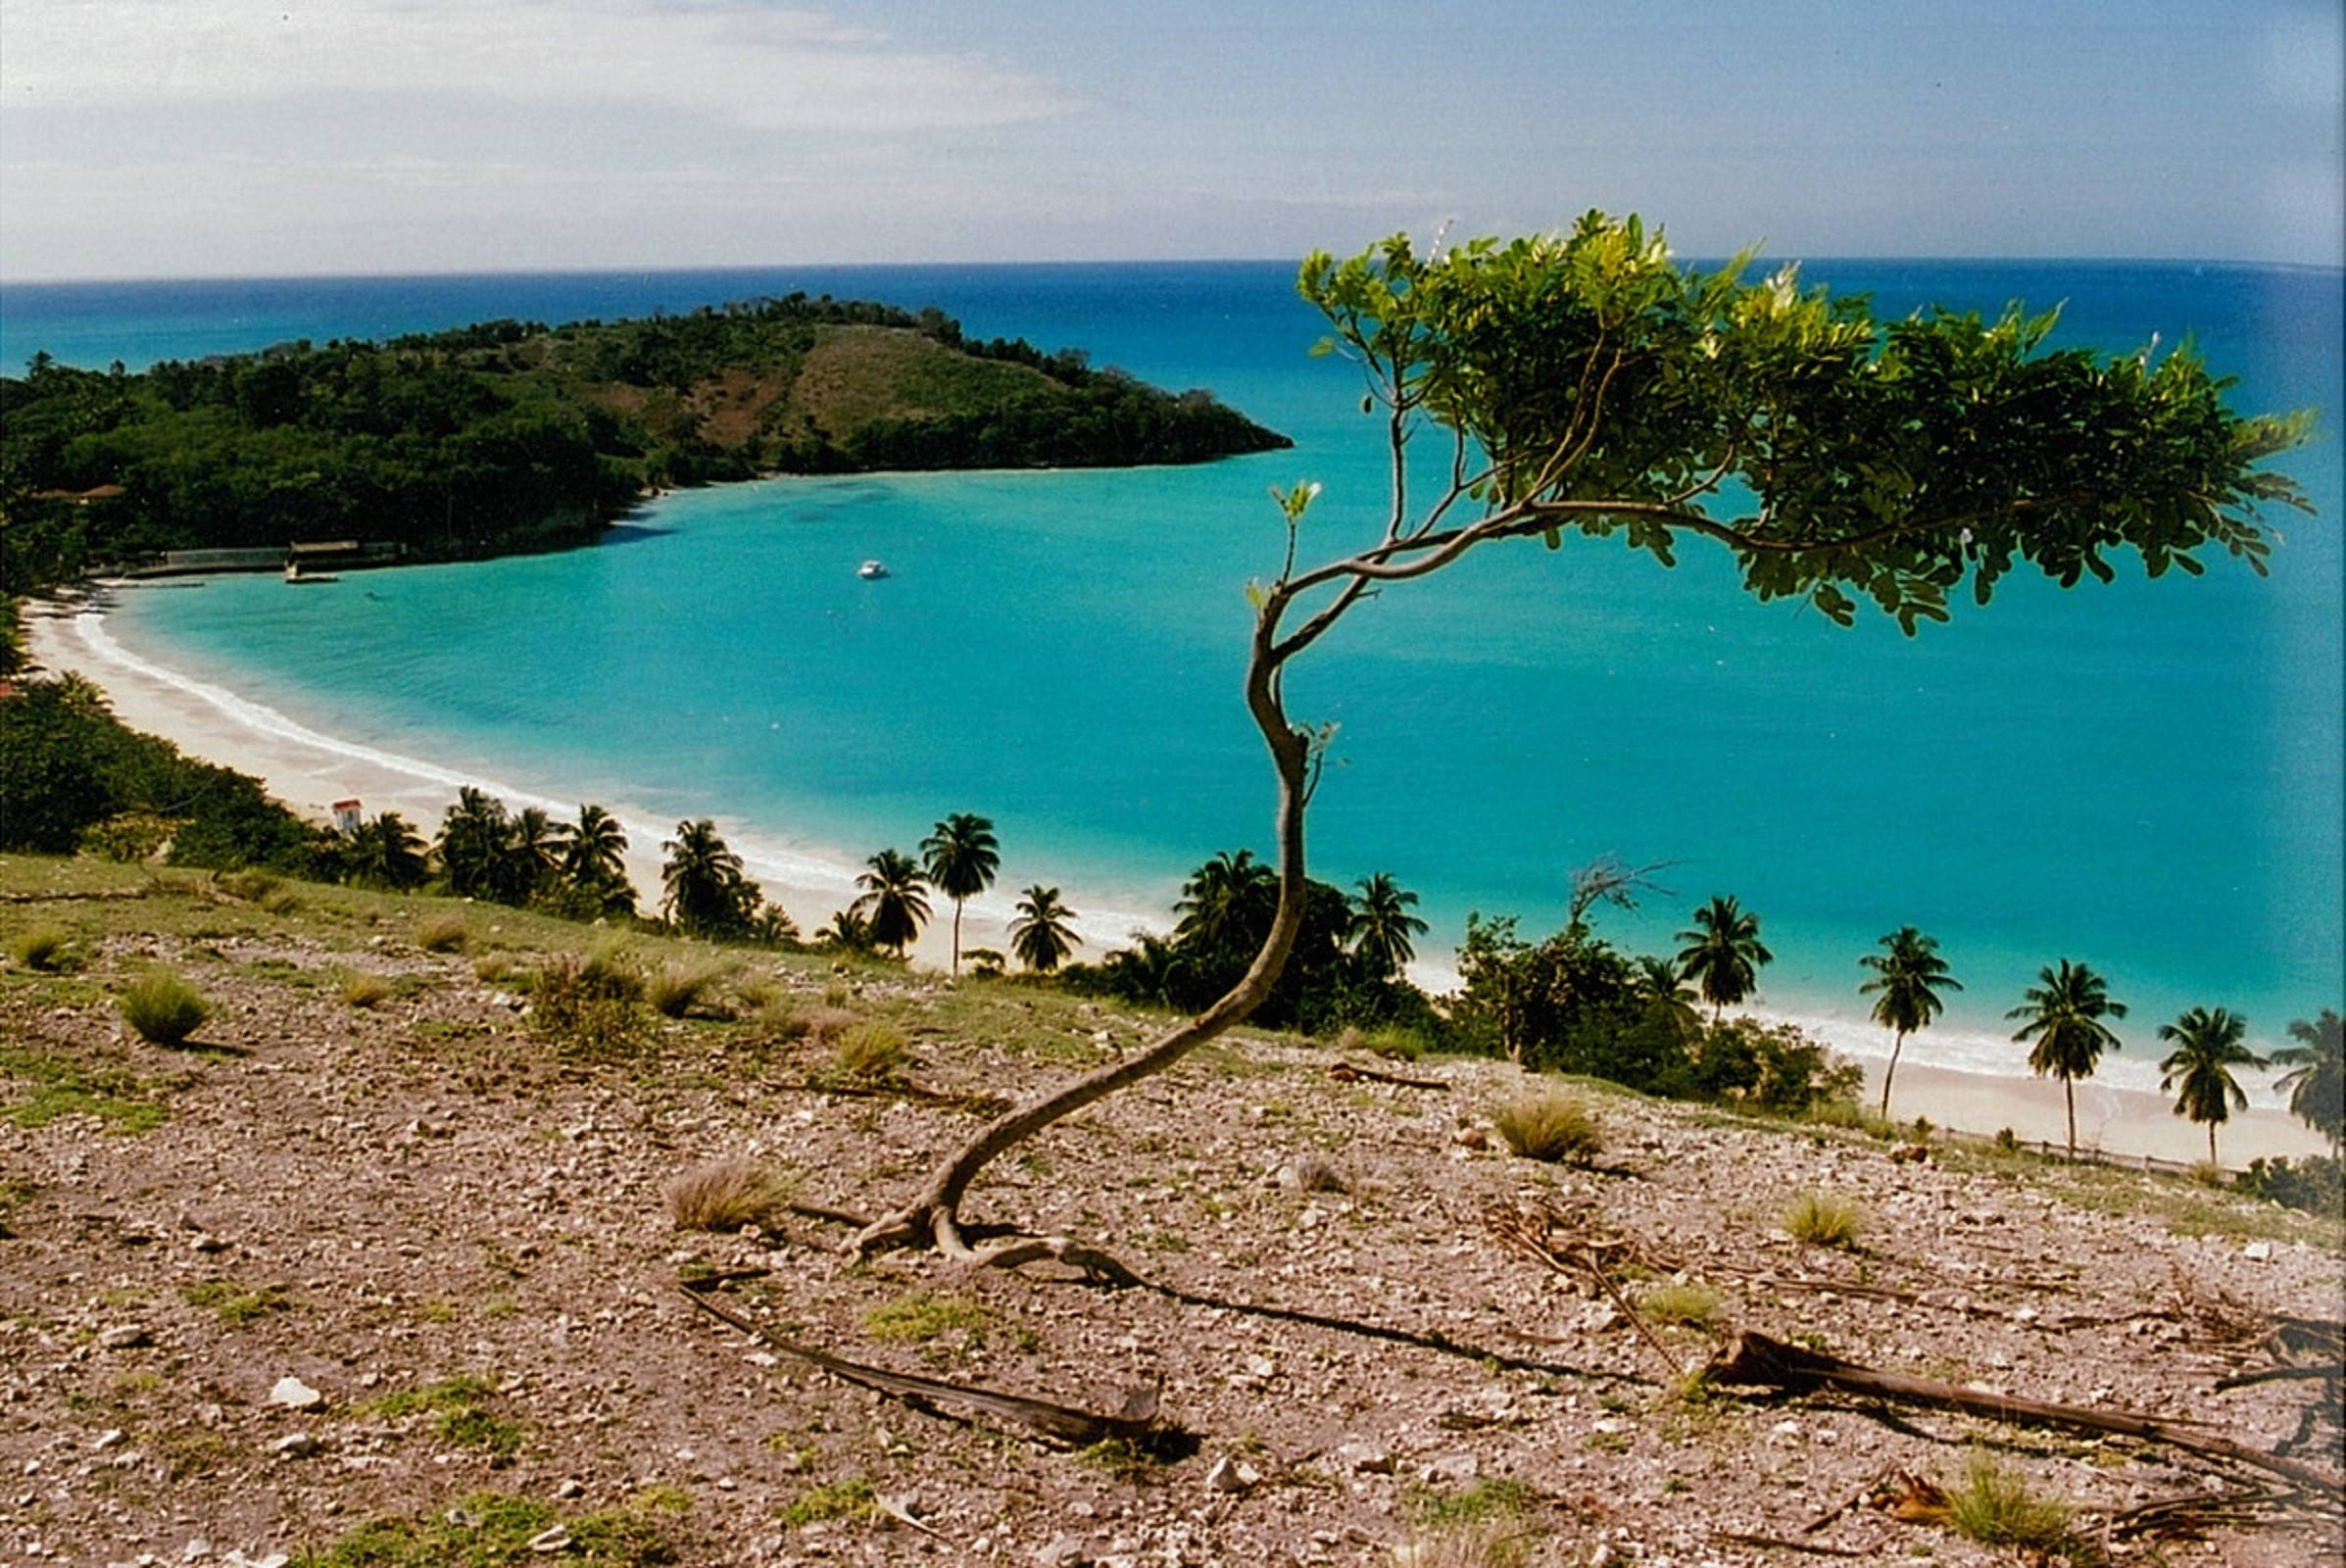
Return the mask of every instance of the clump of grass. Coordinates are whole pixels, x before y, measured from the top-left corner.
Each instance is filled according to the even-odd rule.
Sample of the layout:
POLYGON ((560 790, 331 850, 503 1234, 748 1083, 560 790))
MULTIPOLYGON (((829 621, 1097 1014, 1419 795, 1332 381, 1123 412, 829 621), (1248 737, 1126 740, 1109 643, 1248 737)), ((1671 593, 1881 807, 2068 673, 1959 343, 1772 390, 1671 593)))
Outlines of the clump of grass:
POLYGON ((1709 1327, 1724 1302, 1719 1293, 1700 1282, 1688 1280, 1670 1280, 1650 1286, 1639 1294, 1637 1302, 1639 1312, 1650 1321, 1698 1328, 1709 1327))
POLYGON ((395 995, 396 987, 388 977, 368 971, 351 971, 343 977, 338 989, 341 1001, 347 1005, 361 1009, 371 1009, 390 1000, 395 995))
POLYGON ((2220 1162, 2202 1159, 2194 1162, 2187 1173, 2188 1179, 2197 1186, 2208 1189, 2222 1191, 2231 1186, 2231 1176, 2220 1162))
POLYGON ((1872 1106, 1851 1099, 1827 1099, 1814 1103, 1809 1109, 1808 1118, 1814 1124, 1856 1131, 1882 1142, 1890 1142, 1898 1136, 1898 1126, 1872 1106))
POLYGON ((173 971, 159 969, 145 974, 125 988, 117 1001, 122 1017, 132 1030, 149 1043, 175 1048, 187 1042, 211 1015, 211 1004, 200 992, 173 971))
POLYGON ((492 1494, 471 1494, 452 1506, 437 1505, 414 1516, 385 1516, 367 1520, 321 1552, 302 1559, 316 1568, 470 1568, 543 1560, 530 1549, 530 1542, 558 1524, 567 1531, 571 1545, 555 1560, 585 1562, 608 1568, 645 1568, 681 1561, 680 1546, 659 1516, 679 1512, 672 1499, 654 1489, 615 1508, 565 1518, 550 1505, 531 1498, 492 1494))
POLYGON ((1856 1201, 1815 1192, 1804 1193, 1785 1212, 1783 1222, 1787 1233, 1797 1242, 1847 1250, 1856 1250, 1862 1226, 1862 1212, 1856 1201))
POLYGON ((471 939, 467 922, 460 915, 443 914, 426 919, 417 929, 415 939, 417 946, 430 953, 456 953, 464 951, 471 939))
POLYGON ((860 1521, 877 1517, 879 1512, 876 1491, 868 1479, 857 1477, 817 1487, 802 1494, 782 1509, 779 1516, 783 1523, 794 1528, 812 1523, 835 1520, 860 1521))
POLYGON ((563 1050, 585 1054, 625 1055, 643 1043, 645 1022, 640 1004, 642 982, 632 971, 600 956, 583 960, 571 955, 557 955, 537 974, 530 988, 532 1001, 527 1020, 532 1033, 563 1050))
POLYGON ((840 1035, 832 1074, 841 1081, 855 1083, 882 1083, 897 1077, 907 1060, 908 1047, 903 1032, 887 1021, 866 1019, 849 1025, 840 1035))
POLYGON ((516 1456, 526 1437, 523 1426, 490 1409, 496 1390, 488 1379, 476 1374, 466 1374, 415 1389, 396 1391, 362 1406, 362 1413, 396 1419, 429 1416, 432 1432, 444 1442, 487 1453, 493 1466, 502 1467, 516 1456))
POLYGON ((1518 1568, 1527 1561, 1536 1536, 1521 1520, 1534 1495, 1528 1485, 1510 1478, 1481 1478, 1458 1492, 1413 1489, 1410 1501, 1419 1526, 1409 1542, 1393 1549, 1393 1568, 1518 1568))
POLYGON ((2024 1558, 2038 1560, 2059 1557, 2079 1561, 2081 1544, 2070 1532, 2073 1511, 2067 1503, 2031 1494, 2025 1477, 2006 1469, 1984 1450, 1975 1450, 1968 1461, 1963 1485, 1927 1507, 1959 1534, 1983 1545, 2015 1547, 2024 1558))
POLYGON ((290 1310, 294 1303, 282 1287, 270 1285, 249 1290, 230 1281, 217 1280, 189 1286, 181 1294, 189 1304, 209 1310, 227 1328, 241 1328, 280 1312, 290 1310))
POLYGON ((255 868, 243 868, 219 872, 214 879, 215 885, 224 894, 245 903, 258 904, 269 895, 277 891, 283 886, 282 879, 274 874, 255 868))
POLYGON ((11 942, 11 953, 19 963, 29 969, 45 972, 56 972, 68 966, 71 960, 71 939, 65 931, 53 925, 40 925, 22 932, 11 942))
POLYGON ((912 1291, 864 1313, 865 1332, 878 1341, 905 1344, 926 1344, 951 1333, 962 1333, 970 1343, 981 1342, 994 1317, 983 1304, 966 1298, 912 1291))
POLYGON ((723 977, 722 969, 667 964, 653 973, 645 983, 645 997, 655 1010, 666 1018, 679 1019, 687 1015, 723 977))
POLYGON ((794 1192, 788 1179, 762 1163, 741 1156, 699 1165, 670 1180, 662 1190, 668 1213, 677 1230, 734 1232, 750 1225, 765 1225, 786 1211, 794 1192))
POLYGON ((1517 1155, 1550 1163, 1588 1164, 1601 1150, 1603 1141, 1599 1120, 1578 1097, 1550 1088, 1528 1091, 1491 1111, 1492 1125, 1509 1150, 1517 1155))

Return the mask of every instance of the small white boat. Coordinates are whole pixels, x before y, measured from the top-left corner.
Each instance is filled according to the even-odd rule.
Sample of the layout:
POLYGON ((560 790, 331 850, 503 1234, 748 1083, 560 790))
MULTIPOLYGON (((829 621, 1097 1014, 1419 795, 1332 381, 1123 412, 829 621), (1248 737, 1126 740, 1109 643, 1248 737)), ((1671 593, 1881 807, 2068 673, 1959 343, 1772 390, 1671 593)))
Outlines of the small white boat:
POLYGON ((886 564, 877 559, 863 561, 856 570, 857 576, 865 580, 876 580, 888 578, 891 574, 886 564))

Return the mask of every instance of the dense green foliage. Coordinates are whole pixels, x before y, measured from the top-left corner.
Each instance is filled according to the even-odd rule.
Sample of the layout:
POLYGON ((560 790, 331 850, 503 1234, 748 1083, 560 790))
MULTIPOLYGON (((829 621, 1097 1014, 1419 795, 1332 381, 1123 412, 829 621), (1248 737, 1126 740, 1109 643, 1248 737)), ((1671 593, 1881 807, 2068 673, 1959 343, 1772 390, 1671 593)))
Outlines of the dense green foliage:
POLYGON ((1288 444, 1198 390, 1171 395, 1069 351, 1048 356, 1021 341, 969 341, 944 314, 796 295, 678 316, 555 327, 506 320, 385 342, 300 343, 132 372, 73 369, 37 354, 23 378, 0 378, 0 505, 6 512, 0 588, 17 593, 176 548, 282 548, 291 541, 343 539, 395 542, 415 558, 461 558, 584 542, 651 489, 768 474, 904 468, 1091 466, 1190 463, 1288 444))
POLYGON ((291 872, 311 870, 317 833, 266 795, 256 779, 182 756, 168 742, 130 730, 114 718, 97 690, 76 679, 30 681, 0 703, 0 850, 63 854, 85 845, 137 841, 144 835, 110 835, 108 827, 129 818, 163 825, 149 849, 168 837, 171 863, 220 869, 255 864, 291 872))
MULTIPOLYGON (((1193 872, 1176 906, 1179 920, 1171 938, 1142 935, 1099 963, 1076 965, 1064 971, 1065 983, 1076 989, 1195 1012, 1229 991, 1251 963, 1277 912, 1278 883, 1274 868, 1244 850, 1220 853, 1193 872)), ((1372 947, 1347 945, 1361 928, 1359 906, 1331 884, 1313 882, 1301 932, 1271 993, 1250 1016, 1259 1025, 1328 1035, 1348 1026, 1433 1023, 1427 999, 1392 970, 1386 952, 1372 947)))
POLYGON ((2289 1097, 2289 1108, 2298 1118, 2329 1138, 2335 1152, 2346 1139, 2346 1024, 2335 1009, 2324 1008, 2315 1020, 2293 1020, 2287 1029, 2295 1045, 2273 1052, 2272 1063, 2291 1068, 2274 1086, 2289 1097))
POLYGON ((2313 1213, 2346 1218, 2346 1168, 2336 1156, 2314 1156, 2292 1161, 2287 1157, 2256 1158, 2238 1178, 2236 1185, 2243 1191, 2273 1202, 2313 1213))

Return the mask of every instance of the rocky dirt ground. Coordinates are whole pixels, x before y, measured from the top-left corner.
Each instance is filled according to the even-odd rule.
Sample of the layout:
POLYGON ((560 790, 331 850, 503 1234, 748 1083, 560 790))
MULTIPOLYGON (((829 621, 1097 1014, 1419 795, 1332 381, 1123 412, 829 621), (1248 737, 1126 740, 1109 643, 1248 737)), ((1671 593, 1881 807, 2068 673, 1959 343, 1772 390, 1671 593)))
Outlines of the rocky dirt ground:
MULTIPOLYGON (((1603 1147, 1587 1168, 1516 1158, 1488 1132, 1488 1113, 1524 1087, 1504 1063, 1440 1057, 1405 1065, 1255 1034, 1206 1052, 1002 1159, 973 1195, 973 1216, 1101 1242, 1153 1284, 1116 1292, 1038 1269, 973 1274, 922 1253, 850 1259, 843 1227, 797 1213, 746 1234, 679 1232, 662 1189, 703 1162, 752 1156, 791 1175, 801 1205, 875 1214, 979 1122, 967 1096, 1018 1095, 1137 1044, 1148 1020, 1027 988, 741 954, 695 1016, 646 1019, 639 1051, 588 1056, 532 1033, 520 977, 595 934, 503 911, 310 888, 270 890, 21 858, 1 862, 0 1191, 0 1564, 554 1562, 1151 1564, 1776 1564, 1848 1557, 2007 1563, 2017 1554, 1882 1506, 1915 1479, 1959 1491, 1976 1463, 2076 1511, 2059 1547, 2075 1560, 2296 1565, 2340 1560, 2339 1515, 2297 1501, 2205 1505, 2274 1488, 2273 1475, 2158 1446, 1822 1393, 1789 1397, 1699 1388, 1684 1377, 1740 1326, 1878 1368, 2082 1405, 2205 1419, 2230 1440, 2338 1469, 2337 1382, 2276 1381, 2217 1393, 2277 1313, 2335 1320, 2342 1293, 2338 1230, 2180 1183, 1942 1147, 1912 1160, 1885 1142, 1588 1089, 1603 1147), (715 1276, 709 1298, 770 1331, 863 1364, 1114 1412, 1133 1389, 1156 1389, 1167 1452, 1051 1445, 1001 1418, 904 1402, 791 1358, 698 1310, 682 1286, 715 1276), (175 967, 217 1004, 190 1046, 164 1051, 123 1028, 115 994, 152 964, 175 967), (827 1090, 848 1020, 888 1024, 910 1048, 898 1072, 934 1098, 827 1090), (1488 1216, 1534 1205, 1562 1249, 1602 1239, 1605 1275, 1653 1339, 1600 1286, 1503 1244, 1488 1216), (1853 1248, 1794 1243, 1784 1216, 1811 1194, 1856 1211, 1853 1248), (2197 1502, 2198 1537, 2132 1532, 2148 1503, 2197 1502), (1340 1058, 1437 1087, 1339 1079, 1340 1058), (37 932, 65 939, 44 969, 21 956, 37 932)), ((631 963, 711 962, 639 938, 631 963)))

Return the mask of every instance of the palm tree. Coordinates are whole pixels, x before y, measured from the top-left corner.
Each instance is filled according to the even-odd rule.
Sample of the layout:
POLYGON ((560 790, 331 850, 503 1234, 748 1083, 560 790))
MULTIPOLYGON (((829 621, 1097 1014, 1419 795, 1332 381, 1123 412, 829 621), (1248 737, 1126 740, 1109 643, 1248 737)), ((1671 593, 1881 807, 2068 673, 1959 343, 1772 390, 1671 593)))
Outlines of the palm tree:
POLYGON ((2109 998, 2105 981, 2087 966, 2062 958, 2057 967, 2040 968, 2040 984, 2024 990, 2024 1004, 2010 1010, 2006 1016, 2028 1020, 2012 1038, 2017 1042, 2035 1038, 2028 1060, 2034 1075, 2053 1075, 2063 1080, 2067 1104, 2069 1157, 2076 1158, 2075 1085, 2076 1079, 2092 1077, 2102 1051, 2120 1049, 2121 1041, 2102 1021, 2103 1017, 2124 1018, 2127 1008, 2109 998))
POLYGON ((1271 865, 1256 860, 1248 848, 1234 853, 1221 851, 1192 873, 1174 906, 1178 915, 1175 937, 1205 951, 1255 944, 1277 904, 1278 874, 1271 865))
POLYGON ((520 906, 556 881, 562 856, 566 827, 553 823, 544 808, 531 806, 513 816, 501 863, 500 883, 504 901, 520 906))
POLYGON ((892 950, 900 960, 910 943, 916 939, 930 912, 925 895, 927 886, 917 862, 895 849, 883 849, 868 859, 866 871, 858 875, 857 885, 865 891, 851 905, 851 911, 864 922, 873 946, 892 950))
POLYGON ((1408 912, 1418 902, 1417 894, 1399 888, 1390 874, 1381 872, 1358 881, 1359 896, 1351 901, 1344 933, 1352 952, 1370 961, 1380 979, 1396 976, 1414 956, 1413 939, 1429 930, 1427 922, 1408 912))
POLYGON ((353 881, 408 892, 421 886, 429 876, 428 845, 397 811, 385 811, 369 822, 363 822, 352 836, 344 860, 353 881))
POLYGON ((933 834, 922 842, 923 862, 929 883, 952 900, 954 907, 952 935, 952 972, 957 976, 962 909, 966 900, 984 891, 993 883, 999 864, 998 843, 989 818, 970 813, 952 813, 937 823, 933 834))
POLYGON ((496 898, 512 824, 503 802, 468 784, 460 788, 457 802, 447 808, 436 846, 448 890, 461 897, 496 898))
POLYGON ((1068 922, 1079 916, 1060 902, 1059 889, 1037 884, 1025 890, 1016 906, 1016 914, 1008 928, 1013 955, 1033 972, 1048 974, 1055 970, 1073 952, 1079 940, 1068 922))
POLYGON ((2194 1008, 2157 1030, 2158 1038, 2175 1043, 2176 1049, 2162 1061, 2162 1091, 2175 1094, 2175 1111, 2208 1127, 2210 1165, 2217 1164, 2217 1129, 2233 1111, 2247 1108, 2247 1097, 2229 1070, 2235 1066, 2264 1067, 2267 1062, 2244 1046, 2245 1019, 2223 1008, 2194 1008))
POLYGON ((1755 991, 1758 968, 1772 961, 1773 955, 1759 940, 1759 916, 1739 908, 1734 896, 1717 896, 1693 914, 1694 927, 1677 934, 1686 945, 1676 956, 1682 977, 1696 983, 1702 998, 1713 1005, 1715 1027, 1726 1004, 1738 1004, 1755 991))
POLYGON ((679 822, 676 839, 664 842, 662 913, 689 934, 713 937, 739 933, 762 897, 745 875, 742 858, 725 844, 710 819, 679 822))
POLYGON ((1632 983, 1637 995, 1651 1013, 1667 1020, 1681 1041, 1692 1039, 1699 1030, 1699 1014, 1685 987, 1682 973, 1671 959, 1647 954, 1634 959, 1632 983))
POLYGON ((2275 1082, 2274 1089, 2290 1095, 2289 1109, 2302 1121, 2326 1135, 2336 1153, 2346 1139, 2346 1027, 2336 1010, 2324 1008, 2316 1021, 2292 1020, 2287 1031, 2300 1044, 2273 1052, 2272 1063, 2295 1069, 2275 1082))
POLYGON ((1935 987, 1958 992, 1963 986, 1953 979, 1933 938, 1909 925, 1878 940, 1885 953, 1861 956, 1859 962, 1877 976, 1861 985, 1860 995, 1879 993, 1871 1013, 1875 1021, 1893 1031, 1893 1052, 1884 1075, 1880 1114, 1888 1117, 1892 1080, 1906 1035, 1928 1026, 1944 1008, 1935 987))
POLYGON ((610 915, 633 911, 637 893, 626 876, 624 857, 629 842, 620 823, 601 806, 581 805, 576 824, 569 828, 562 842, 560 872, 570 888, 610 915))

